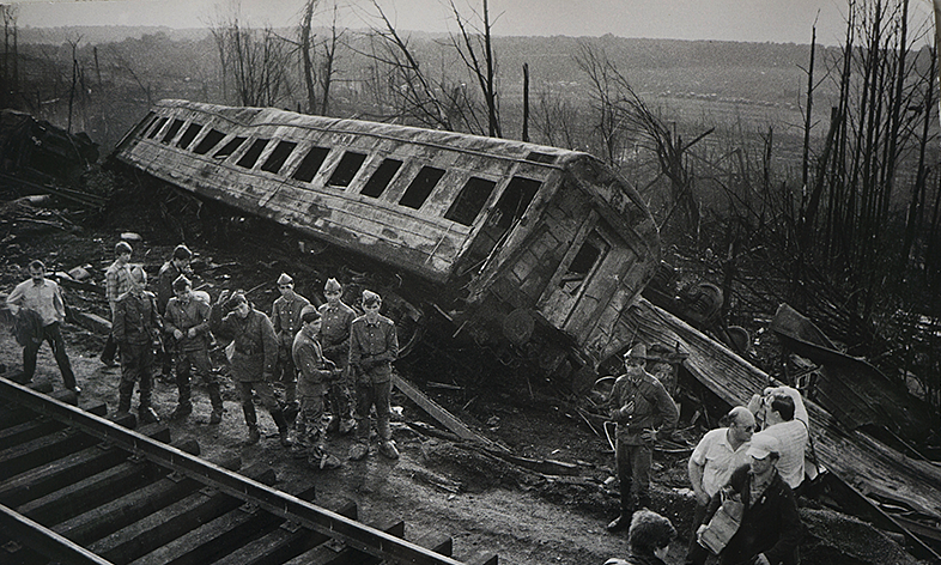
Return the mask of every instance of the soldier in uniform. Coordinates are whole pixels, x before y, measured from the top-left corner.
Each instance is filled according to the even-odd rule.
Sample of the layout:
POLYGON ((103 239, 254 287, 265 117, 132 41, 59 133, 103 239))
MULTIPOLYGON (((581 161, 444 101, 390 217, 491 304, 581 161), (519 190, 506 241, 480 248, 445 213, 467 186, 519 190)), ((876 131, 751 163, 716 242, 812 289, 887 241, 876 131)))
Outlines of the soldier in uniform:
POLYGON ((154 343, 162 326, 162 322, 157 312, 157 307, 154 294, 145 290, 147 279, 145 271, 138 265, 130 270, 130 289, 118 298, 114 317, 113 334, 120 350, 122 373, 118 389, 119 395, 117 414, 126 414, 130 411, 131 401, 135 383, 139 383, 139 400, 138 415, 140 423, 152 423, 160 420, 151 406, 152 378, 154 359, 154 343))
MULTIPOLYGON (((165 262, 158 272, 156 284, 156 302, 158 314, 163 318, 166 314, 166 308, 169 301, 174 295, 173 282, 182 275, 188 275, 189 267, 193 254, 186 246, 181 244, 176 246, 169 261, 165 262)), ((161 347, 160 359, 163 377, 169 378, 172 371, 172 347, 161 347)))
POLYGON ((353 430, 356 424, 353 418, 350 391, 349 351, 351 323, 358 315, 353 309, 342 301, 342 287, 334 277, 325 283, 324 294, 327 301, 318 308, 322 317, 320 333, 320 340, 323 355, 335 364, 341 372, 340 378, 331 381, 328 386, 328 393, 331 415, 327 431, 346 434, 353 430))
POLYGON ((273 326, 267 315, 251 306, 243 292, 237 291, 230 296, 227 290, 222 292, 212 313, 212 331, 218 338, 235 343, 229 360, 232 378, 236 385, 249 431, 248 444, 258 443, 260 436, 252 393, 257 393, 276 424, 282 446, 289 446, 288 434, 289 428, 271 385, 278 353, 278 345, 273 326), (228 312, 223 319, 222 313, 223 305, 228 312))
POLYGON ((168 301, 164 320, 165 332, 170 335, 175 348, 174 355, 176 359, 176 382, 179 393, 178 405, 169 418, 175 420, 186 418, 192 411, 190 369, 194 367, 197 374, 206 383, 212 407, 209 423, 214 426, 222 421, 223 409, 219 378, 213 373, 208 351, 210 340, 210 324, 211 306, 196 296, 192 289, 190 280, 181 274, 172 284, 175 296, 168 301))
POLYGON ((357 402, 357 440, 350 450, 350 460, 360 460, 368 454, 369 424, 369 410, 375 406, 378 433, 380 440, 379 453, 391 459, 400 457, 391 436, 390 421, 390 406, 392 363, 398 356, 398 344, 395 323, 380 314, 381 300, 380 295, 364 289, 362 300, 364 314, 353 321, 351 325, 350 350, 349 362, 355 374, 357 402))
POLYGON ((623 530, 629 526, 633 510, 649 506, 649 485, 653 443, 660 437, 669 437, 676 426, 679 414, 674 402, 660 382, 645 370, 647 353, 645 344, 637 344, 624 354, 625 373, 617 378, 608 401, 611 419, 617 422, 616 459, 620 488, 621 514, 606 526, 609 531, 623 530))
POLYGON ((287 273, 282 273, 276 282, 281 296, 273 302, 271 320, 278 342, 278 358, 276 372, 285 389, 284 406, 289 409, 294 410, 296 395, 297 370, 292 357, 292 348, 295 336, 301 325, 300 315, 302 309, 310 304, 308 300, 295 292, 293 279, 287 273))
POLYGON ((332 361, 323 357, 320 345, 317 340, 321 327, 321 315, 315 306, 307 305, 302 310, 301 317, 302 325, 293 342, 292 353, 295 365, 298 369, 298 393, 300 397, 300 414, 295 425, 296 439, 291 448, 295 457, 306 457, 310 466, 315 469, 338 468, 341 464, 338 458, 327 451, 326 442, 326 430, 323 422, 324 400, 327 384, 339 378, 342 372, 332 361))

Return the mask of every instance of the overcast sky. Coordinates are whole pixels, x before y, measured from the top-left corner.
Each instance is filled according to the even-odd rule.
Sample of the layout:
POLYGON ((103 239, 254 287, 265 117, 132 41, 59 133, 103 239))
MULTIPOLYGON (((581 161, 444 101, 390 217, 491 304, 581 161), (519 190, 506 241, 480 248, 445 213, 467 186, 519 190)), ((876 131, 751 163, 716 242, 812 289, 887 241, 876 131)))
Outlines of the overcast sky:
MULTIPOLYGON (((846 0, 489 0, 494 33, 501 35, 543 35, 594 36, 608 34, 629 37, 808 43, 816 18, 818 43, 839 44, 844 33, 846 0)), ((17 0, 20 26, 49 27, 68 25, 155 25, 179 28, 202 27, 234 1, 228 0, 17 0)), ((455 31, 447 0, 378 0, 398 30, 455 31)), ((303 0, 241 0, 242 19, 254 27, 296 25, 303 0)), ((344 5, 353 7, 344 10, 342 25, 357 28, 377 25, 371 0, 349 0, 344 5)), ((930 22, 931 0, 912 0, 911 8, 914 22, 930 22)), ((467 18, 482 4, 482 0, 453 0, 467 18)), ((320 22, 328 25, 329 17, 321 13, 320 22)), ((334 0, 320 0, 323 6, 334 0)))

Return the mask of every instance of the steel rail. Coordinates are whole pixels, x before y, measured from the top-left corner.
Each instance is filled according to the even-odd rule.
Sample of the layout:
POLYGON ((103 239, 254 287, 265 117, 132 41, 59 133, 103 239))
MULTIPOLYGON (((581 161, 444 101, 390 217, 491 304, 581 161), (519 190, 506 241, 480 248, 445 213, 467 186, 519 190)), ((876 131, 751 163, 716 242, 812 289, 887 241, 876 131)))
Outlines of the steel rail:
POLYGON ((155 441, 141 434, 32 390, 0 376, 0 397, 59 421, 126 450, 137 456, 186 476, 250 503, 271 513, 343 542, 349 546, 379 558, 398 563, 421 565, 463 565, 461 562, 295 497, 186 453, 172 446, 155 441))
POLYGON ((17 539, 20 544, 28 547, 52 560, 73 565, 113 565, 111 562, 102 558, 55 532, 21 515, 4 505, 0 505, 0 528, 7 534, 17 539))

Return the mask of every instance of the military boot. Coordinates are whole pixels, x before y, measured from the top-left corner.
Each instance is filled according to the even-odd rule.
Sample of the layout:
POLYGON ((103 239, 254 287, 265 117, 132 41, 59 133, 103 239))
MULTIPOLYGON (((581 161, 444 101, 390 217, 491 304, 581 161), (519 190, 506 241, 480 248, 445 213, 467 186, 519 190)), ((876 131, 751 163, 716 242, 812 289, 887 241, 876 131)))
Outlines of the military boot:
POLYGON ((159 416, 152 407, 148 405, 146 406, 142 404, 138 410, 138 419, 141 424, 146 424, 155 423, 159 422, 159 416))
POLYGON ((279 439, 282 446, 289 447, 291 443, 288 436, 290 429, 285 418, 282 410, 278 409, 270 412, 271 415, 277 426, 279 434, 279 439))
POLYGON ((122 386, 119 387, 119 400, 116 414, 115 417, 129 413, 131 404, 132 391, 124 387, 122 382, 122 386))
POLYGON ((191 390, 189 374, 177 375, 177 384, 179 393, 178 404, 170 416, 170 420, 180 420, 185 418, 192 413, 192 406, 190 398, 191 394, 191 390))
POLYGON ((210 386, 208 391, 212 407, 212 411, 209 422, 210 425, 217 425, 221 423, 224 410, 223 402, 219 385, 215 384, 210 386))

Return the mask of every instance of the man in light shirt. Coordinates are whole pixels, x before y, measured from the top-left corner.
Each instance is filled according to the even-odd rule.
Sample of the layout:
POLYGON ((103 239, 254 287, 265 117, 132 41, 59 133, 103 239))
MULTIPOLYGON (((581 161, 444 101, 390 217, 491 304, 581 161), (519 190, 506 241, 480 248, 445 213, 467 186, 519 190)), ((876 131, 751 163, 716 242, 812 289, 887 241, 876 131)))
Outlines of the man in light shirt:
POLYGON ((27 383, 31 380, 35 372, 37 355, 43 340, 49 343, 61 373, 65 387, 77 394, 80 390, 75 379, 60 330, 60 325, 65 319, 65 305, 58 285, 53 281, 45 279, 44 273, 45 267, 41 261, 33 260, 28 267, 30 279, 17 285, 7 298, 7 303, 14 315, 18 314, 20 309, 33 313, 39 320, 42 329, 31 337, 24 347, 23 360, 24 364, 22 382, 27 383))
MULTIPOLYGON (((697 503, 693 518, 692 531, 695 532, 705 515, 709 503, 713 495, 726 485, 734 469, 750 463, 747 453, 755 426, 754 415, 745 406, 736 406, 726 415, 729 422, 728 427, 717 428, 706 433, 698 444, 690 458, 688 465, 688 472, 697 503)), ((691 564, 703 564, 708 554, 697 542, 695 534, 691 537, 686 563, 691 564)))

